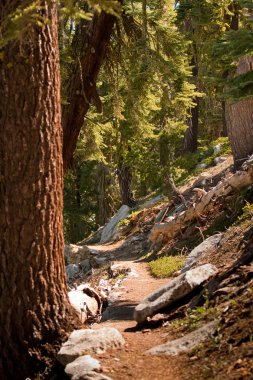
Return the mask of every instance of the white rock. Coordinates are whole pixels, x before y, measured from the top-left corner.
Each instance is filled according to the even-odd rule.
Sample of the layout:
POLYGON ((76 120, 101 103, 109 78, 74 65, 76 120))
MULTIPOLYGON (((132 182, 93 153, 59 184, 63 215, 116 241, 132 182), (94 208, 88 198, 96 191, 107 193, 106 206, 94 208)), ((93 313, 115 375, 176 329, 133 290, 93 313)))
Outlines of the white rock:
POLYGON ((147 354, 160 355, 172 355, 174 356, 182 353, 191 351, 195 347, 206 340, 207 338, 212 336, 215 332, 217 328, 217 322, 213 321, 190 333, 183 337, 152 348, 146 352, 147 354))
POLYGON ((157 203, 162 201, 166 198, 162 195, 160 195, 148 201, 141 205, 140 206, 139 208, 142 209, 146 208, 150 208, 157 204, 157 203))
POLYGON ((102 353, 109 349, 122 347, 125 343, 124 339, 118 330, 114 328, 102 328, 98 329, 88 329, 74 330, 69 337, 69 338, 62 346, 60 350, 57 355, 58 360, 64 365, 66 365, 76 359, 76 358, 85 354, 96 353, 102 353))
POLYGON ((222 238, 223 234, 219 233, 221 234, 216 234, 206 239, 191 251, 186 260, 183 267, 182 266, 181 272, 183 273, 187 271, 192 268, 193 264, 194 265, 202 258, 211 250, 218 247, 219 244, 222 238))
POLYGON ((221 144, 218 144, 214 146, 213 149, 213 153, 216 154, 220 152, 221 150, 221 144))
POLYGON ((89 248, 86 246, 80 246, 72 244, 66 244, 64 248, 64 253, 66 262, 69 264, 77 264, 83 260, 84 260, 90 257, 91 254, 89 248))
POLYGON ((109 242, 113 237, 117 230, 118 223, 123 219, 125 219, 128 215, 131 208, 129 206, 125 205, 122 205, 118 211, 105 226, 102 231, 101 239, 100 242, 101 244, 109 242))
POLYGON ((89 311, 95 315, 98 313, 99 307, 97 300, 93 297, 88 296, 88 295, 83 292, 82 288, 78 287, 78 289, 74 289, 72 290, 68 293, 69 299, 71 304, 77 312, 80 320, 83 324, 87 319, 88 315, 88 311, 87 309, 88 307, 89 311))
POLYGON ((90 372, 96 370, 100 370, 100 362, 89 355, 85 355, 79 357, 72 362, 68 364, 65 368, 65 371, 68 376, 73 380, 78 380, 82 378, 90 372))
POLYGON ((151 294, 147 297, 135 308, 134 313, 134 319, 139 323, 144 322, 148 316, 152 316, 161 310, 171 305, 176 301, 191 293, 193 289, 197 287, 202 284, 216 273, 217 273, 217 269, 214 265, 206 264, 190 270, 186 272, 171 280, 167 285, 163 286, 151 294))
POLYGON ((222 156, 214 158, 214 164, 217 165, 220 163, 224 162, 225 160, 226 162, 226 157, 223 157, 222 156))
POLYGON ((207 164, 203 163, 200 163, 196 165, 196 169, 203 169, 207 168, 207 164))

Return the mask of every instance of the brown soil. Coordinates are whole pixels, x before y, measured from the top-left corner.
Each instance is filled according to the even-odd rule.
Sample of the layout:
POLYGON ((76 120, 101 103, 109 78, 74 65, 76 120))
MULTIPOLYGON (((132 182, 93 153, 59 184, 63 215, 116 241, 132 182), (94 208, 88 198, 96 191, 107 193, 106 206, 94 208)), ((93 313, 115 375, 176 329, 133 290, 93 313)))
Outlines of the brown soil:
MULTIPOLYGON (((115 327, 121 332, 126 341, 126 346, 120 350, 113 350, 97 357, 100 361, 104 373, 114 380, 140 379, 147 380, 159 380, 168 379, 183 380, 190 379, 203 380, 207 379, 214 380, 236 380, 253 379, 253 299, 252 295, 253 287, 253 268, 252 264, 240 268, 224 281, 224 294, 210 298, 207 313, 200 315, 196 326, 193 326, 190 317, 184 317, 185 306, 182 306, 182 312, 172 312, 169 316, 167 324, 147 322, 145 326, 138 327, 133 319, 133 309, 148 294, 169 281, 169 279, 156 279, 150 276, 147 264, 135 257, 131 257, 131 252, 116 254, 122 243, 97 247, 104 253, 113 253, 118 258, 114 262, 130 268, 139 277, 127 277, 123 282, 124 287, 117 289, 121 296, 111 303, 105 314, 105 319, 102 323, 91 326, 98 329, 102 326, 115 327), (220 320, 219 330, 216 337, 208 341, 195 351, 188 354, 176 357, 168 356, 149 356, 144 353, 150 348, 186 334, 193 329, 215 318, 220 320), (176 325, 170 322, 176 320, 176 325)), ((218 251, 211 251, 205 260, 214 263, 222 272, 228 269, 245 251, 253 249, 252 237, 246 242, 244 234, 250 222, 244 222, 227 231, 223 239, 223 244, 218 251)))
MULTIPOLYGON (((144 297, 164 284, 168 282, 168 279, 154 279, 150 274, 146 263, 138 261, 138 259, 129 257, 127 254, 121 254, 113 263, 118 264, 131 269, 134 276, 127 277, 123 282, 123 287, 117 291, 121 293, 118 299, 111 303, 105 314, 104 321, 99 324, 93 325, 92 328, 109 327, 117 328, 122 334, 126 342, 125 348, 118 350, 112 350, 102 355, 95 356, 100 360, 104 374, 115 380, 126 380, 131 378, 141 380, 162 380, 167 379, 180 380, 181 376, 183 360, 178 358, 169 357, 147 356, 145 351, 154 346, 163 343, 165 338, 162 327, 153 328, 147 325, 140 328, 133 319, 133 312, 134 308, 144 297)), ((109 252, 120 247, 120 243, 116 243, 116 245, 96 246, 94 248, 109 252)))

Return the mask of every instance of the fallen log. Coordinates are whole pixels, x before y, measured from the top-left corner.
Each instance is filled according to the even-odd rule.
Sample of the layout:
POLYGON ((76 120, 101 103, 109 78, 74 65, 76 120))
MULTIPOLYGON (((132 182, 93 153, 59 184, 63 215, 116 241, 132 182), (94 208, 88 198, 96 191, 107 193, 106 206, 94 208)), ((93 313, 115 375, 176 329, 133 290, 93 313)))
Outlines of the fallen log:
POLYGON ((198 201, 193 204, 189 205, 187 209, 179 213, 172 216, 167 223, 159 223, 155 224, 150 233, 149 239, 154 243, 160 235, 166 236, 169 241, 171 239, 180 231, 189 224, 201 217, 202 214, 207 212, 212 208, 214 203, 218 198, 227 196, 236 190, 237 191, 252 184, 253 180, 253 163, 251 158, 245 164, 244 169, 235 173, 219 182, 216 186, 204 194, 202 196, 198 201))
POLYGON ((186 272, 171 280, 166 284, 147 296, 142 302, 135 307, 134 314, 134 319, 139 323, 143 323, 147 317, 151 317, 158 312, 172 305, 177 301, 190 294, 193 290, 197 288, 201 285, 206 281, 216 274, 217 269, 214 265, 210 264, 204 264, 206 265, 199 266, 186 272))

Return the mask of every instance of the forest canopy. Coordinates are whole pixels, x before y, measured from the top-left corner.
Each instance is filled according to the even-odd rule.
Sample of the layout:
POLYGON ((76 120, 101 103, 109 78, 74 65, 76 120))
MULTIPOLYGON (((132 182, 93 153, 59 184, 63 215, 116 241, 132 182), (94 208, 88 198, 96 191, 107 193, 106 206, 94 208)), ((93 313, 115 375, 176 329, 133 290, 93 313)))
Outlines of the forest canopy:
MULTIPOLYGON (((93 97, 89 102, 70 167, 65 176, 65 236, 68 241, 76 241, 106 222, 121 204, 135 205, 138 198, 144 197, 151 192, 168 192, 170 188, 170 176, 178 183, 195 170, 197 163, 211 155, 207 147, 219 138, 223 138, 224 150, 227 143, 229 117, 226 111, 229 102, 243 101, 253 95, 253 78, 250 63, 243 73, 238 71, 243 59, 252 55, 252 14, 253 8, 251 2, 225 0, 218 3, 214 1, 144 1, 124 2, 116 15, 107 50, 97 78, 93 97)), ((70 100, 68 90, 70 74, 73 69, 79 71, 82 58, 82 38, 86 38, 80 31, 93 21, 67 17, 60 33, 63 109, 70 100)), ((76 2, 77 9, 83 10, 81 3, 76 2)))

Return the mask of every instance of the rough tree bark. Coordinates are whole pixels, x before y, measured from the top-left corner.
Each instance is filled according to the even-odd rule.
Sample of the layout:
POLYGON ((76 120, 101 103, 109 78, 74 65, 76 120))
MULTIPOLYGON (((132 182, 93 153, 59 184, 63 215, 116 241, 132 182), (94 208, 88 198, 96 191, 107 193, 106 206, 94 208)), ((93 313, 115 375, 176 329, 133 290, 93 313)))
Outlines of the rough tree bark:
MULTIPOLYGON (((241 165, 247 158, 247 157, 253 153, 253 96, 236 102, 227 102, 226 107, 226 119, 228 132, 228 136, 232 147, 232 151, 235 165, 236 168, 241 166, 241 165)), ((249 56, 240 58, 236 72, 236 75, 240 75, 248 72, 253 70, 253 56, 249 56)))
POLYGON ((63 106, 62 120, 64 137, 63 144, 63 151, 64 171, 71 165, 71 163, 79 134, 84 122, 84 118, 88 111, 93 98, 96 96, 96 81, 101 67, 104 61, 105 56, 112 32, 116 17, 104 12, 99 13, 94 13, 93 19, 91 23, 83 29, 79 46, 80 52, 80 56, 76 63, 71 77, 69 81, 67 92, 67 104, 63 106))
MULTIPOLYGON (((25 379, 37 367, 39 350, 44 344, 44 356, 51 345, 59 341, 72 326, 74 314, 68 300, 66 284, 63 251, 63 227, 62 216, 63 204, 62 195, 63 181, 62 158, 62 134, 60 112, 60 87, 57 28, 57 7, 56 0, 42 2, 43 10, 39 11, 43 17, 50 21, 42 28, 34 24, 22 36, 20 40, 9 42, 4 49, 4 56, 0 63, 0 193, 0 345, 0 379, 25 379)), ((6 0, 0 4, 0 21, 22 4, 21 0, 6 0)))

